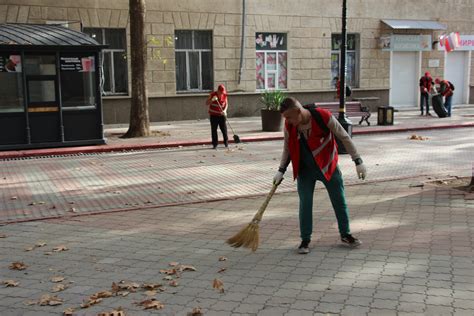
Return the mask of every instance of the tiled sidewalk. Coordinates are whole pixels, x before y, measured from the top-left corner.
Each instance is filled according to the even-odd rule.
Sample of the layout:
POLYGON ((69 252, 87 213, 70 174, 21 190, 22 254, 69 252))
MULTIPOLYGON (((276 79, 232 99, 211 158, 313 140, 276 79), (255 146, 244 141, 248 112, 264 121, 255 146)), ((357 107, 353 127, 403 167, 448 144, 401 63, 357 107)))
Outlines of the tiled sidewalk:
POLYGON ((18 287, 0 287, 0 308, 2 315, 59 315, 66 307, 77 307, 89 296, 100 291, 109 290, 112 283, 126 280, 140 283, 162 283, 168 289, 153 296, 165 305, 161 311, 145 311, 134 303, 148 298, 141 289, 124 297, 114 296, 86 309, 77 309, 76 315, 91 315, 121 307, 130 315, 185 315, 198 305, 206 315, 474 315, 474 277, 473 250, 474 234, 474 202, 464 199, 461 191, 431 186, 412 187, 427 178, 419 178, 346 187, 352 219, 352 230, 364 243, 359 249, 348 249, 340 246, 334 215, 325 191, 316 191, 315 225, 311 254, 298 256, 295 251, 298 243, 297 196, 295 192, 276 195, 271 202, 261 225, 261 246, 256 253, 228 247, 223 241, 249 221, 262 201, 260 197, 75 218, 16 224, 0 227, 0 233, 7 237, 0 239, 0 276, 20 282, 18 287), (65 301, 59 306, 24 305, 24 301, 35 300, 48 293, 55 284, 49 280, 54 276, 62 276, 67 289, 54 294, 65 301), (168 286, 159 269, 168 269, 170 262, 193 265, 198 271, 182 273, 177 287, 168 286), (8 266, 16 261, 23 261, 28 267, 23 271, 8 270, 8 266), (223 280, 225 291, 220 293, 212 288, 214 278, 223 280), (52 248, 64 244, 69 250, 62 252, 51 252, 52 248), (47 244, 26 253, 24 249, 40 242, 47 244), (227 261, 219 261, 219 257, 226 257, 227 261))

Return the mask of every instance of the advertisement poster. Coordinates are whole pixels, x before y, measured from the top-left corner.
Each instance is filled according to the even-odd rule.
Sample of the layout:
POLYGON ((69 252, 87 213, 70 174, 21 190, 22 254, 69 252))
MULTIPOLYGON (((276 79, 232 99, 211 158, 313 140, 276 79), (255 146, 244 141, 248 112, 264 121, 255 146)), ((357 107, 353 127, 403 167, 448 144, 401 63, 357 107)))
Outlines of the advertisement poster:
POLYGON ((22 71, 21 66, 21 56, 19 55, 0 55, 0 72, 20 72, 22 71))
POLYGON ((60 67, 61 71, 65 71, 86 72, 94 72, 95 70, 95 66, 94 57, 61 57, 60 60, 60 67))

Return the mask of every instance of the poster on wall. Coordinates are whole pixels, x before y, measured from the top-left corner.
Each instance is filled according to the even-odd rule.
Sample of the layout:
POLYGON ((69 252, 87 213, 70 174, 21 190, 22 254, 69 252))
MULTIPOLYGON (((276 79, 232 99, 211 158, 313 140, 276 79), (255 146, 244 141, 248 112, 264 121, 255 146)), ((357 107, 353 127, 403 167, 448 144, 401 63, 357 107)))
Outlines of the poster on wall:
POLYGON ((94 57, 66 57, 62 56, 64 57, 60 57, 60 67, 61 71, 65 71, 86 72, 94 72, 95 70, 95 66, 94 57))
POLYGON ((19 55, 0 55, 0 72, 20 72, 22 71, 21 66, 21 56, 19 55))
POLYGON ((255 43, 256 45, 256 50, 286 50, 287 48, 286 34, 284 33, 256 33, 255 43))

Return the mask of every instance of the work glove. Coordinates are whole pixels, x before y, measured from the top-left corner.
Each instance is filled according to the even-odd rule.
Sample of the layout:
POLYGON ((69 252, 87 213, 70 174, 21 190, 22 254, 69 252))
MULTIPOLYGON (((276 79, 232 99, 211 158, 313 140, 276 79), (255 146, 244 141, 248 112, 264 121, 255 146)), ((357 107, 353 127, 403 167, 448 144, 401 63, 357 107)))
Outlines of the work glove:
POLYGON ((226 119, 227 117, 227 111, 223 111, 223 115, 226 119))
POLYGON ((218 97, 216 96, 215 96, 210 100, 214 101, 218 101, 218 97))
POLYGON ((356 165, 356 171, 359 179, 365 179, 367 175, 367 169, 363 163, 356 165))
POLYGON ((279 185, 283 179, 283 177, 284 173, 280 171, 278 171, 275 175, 273 179, 273 184, 275 185, 279 185))

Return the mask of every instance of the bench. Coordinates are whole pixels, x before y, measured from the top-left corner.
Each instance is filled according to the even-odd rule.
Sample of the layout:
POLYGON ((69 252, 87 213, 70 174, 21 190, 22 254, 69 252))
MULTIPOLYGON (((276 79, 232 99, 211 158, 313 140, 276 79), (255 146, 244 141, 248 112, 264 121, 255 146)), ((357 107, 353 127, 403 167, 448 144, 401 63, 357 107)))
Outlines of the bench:
MULTIPOLYGON (((368 120, 371 115, 369 108, 365 106, 363 106, 361 102, 351 101, 346 102, 346 117, 360 117, 359 126, 364 120, 370 127, 370 123, 368 120)), ((339 102, 317 102, 313 103, 318 107, 328 110, 335 116, 337 117, 339 112, 339 102)))

